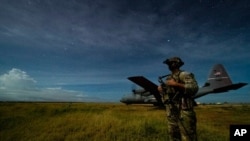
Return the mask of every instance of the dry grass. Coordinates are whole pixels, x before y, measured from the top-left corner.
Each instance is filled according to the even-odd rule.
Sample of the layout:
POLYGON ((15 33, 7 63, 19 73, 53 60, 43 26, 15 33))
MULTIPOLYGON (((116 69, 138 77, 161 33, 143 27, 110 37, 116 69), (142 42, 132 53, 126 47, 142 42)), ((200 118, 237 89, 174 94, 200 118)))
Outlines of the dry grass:
MULTIPOLYGON (((86 140, 97 141, 158 141, 167 140, 167 130, 166 126, 165 113, 163 110, 155 109, 151 106, 137 105, 126 106, 121 104, 75 103, 0 103, 0 140, 7 141, 73 141, 88 141, 86 140)), ((225 141, 229 140, 229 124, 250 124, 250 105, 221 105, 219 106, 200 106, 196 108, 198 123, 198 139, 204 141, 219 141, 217 140, 225 141)))

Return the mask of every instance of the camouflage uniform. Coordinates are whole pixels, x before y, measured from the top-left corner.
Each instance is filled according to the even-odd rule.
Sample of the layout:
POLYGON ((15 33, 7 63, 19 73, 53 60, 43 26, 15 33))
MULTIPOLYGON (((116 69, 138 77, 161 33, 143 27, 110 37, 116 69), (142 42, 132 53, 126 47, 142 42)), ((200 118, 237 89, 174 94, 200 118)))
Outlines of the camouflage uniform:
POLYGON ((194 109, 193 111, 193 106, 194 102, 192 98, 192 96, 194 96, 198 90, 198 86, 193 74, 188 72, 180 71, 177 73, 168 75, 167 79, 174 79, 176 82, 184 84, 185 88, 185 89, 182 90, 175 87, 166 86, 166 91, 164 96, 163 94, 163 100, 165 104, 166 108, 168 125, 168 129, 169 133, 170 141, 197 141, 196 128, 196 115, 194 109))

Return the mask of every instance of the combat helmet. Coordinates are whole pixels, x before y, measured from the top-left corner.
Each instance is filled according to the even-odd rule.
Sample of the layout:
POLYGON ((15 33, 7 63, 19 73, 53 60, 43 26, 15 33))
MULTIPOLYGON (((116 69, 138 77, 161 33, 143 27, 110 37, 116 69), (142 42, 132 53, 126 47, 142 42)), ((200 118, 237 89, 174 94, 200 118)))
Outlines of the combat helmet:
POLYGON ((184 62, 178 57, 174 57, 166 59, 163 63, 169 65, 167 66, 177 67, 178 68, 182 66, 183 64, 184 66, 184 62))

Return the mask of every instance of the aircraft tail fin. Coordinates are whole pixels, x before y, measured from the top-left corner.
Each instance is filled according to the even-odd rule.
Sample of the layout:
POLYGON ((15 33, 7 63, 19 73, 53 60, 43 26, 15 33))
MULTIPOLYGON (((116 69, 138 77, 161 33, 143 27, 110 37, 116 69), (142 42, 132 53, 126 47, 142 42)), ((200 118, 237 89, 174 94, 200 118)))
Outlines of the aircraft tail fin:
POLYGON ((207 80, 205 84, 202 88, 200 88, 198 93, 200 93, 193 97, 196 98, 198 98, 207 94, 212 93, 219 93, 226 92, 230 90, 236 90, 248 84, 246 83, 239 83, 233 84, 228 74, 222 64, 217 64, 213 66, 209 73, 208 79, 207 80))
POLYGON ((215 65, 214 66, 210 71, 207 81, 203 87, 209 87, 214 89, 221 88, 227 86, 232 85, 232 82, 228 74, 222 64, 217 64, 215 65))

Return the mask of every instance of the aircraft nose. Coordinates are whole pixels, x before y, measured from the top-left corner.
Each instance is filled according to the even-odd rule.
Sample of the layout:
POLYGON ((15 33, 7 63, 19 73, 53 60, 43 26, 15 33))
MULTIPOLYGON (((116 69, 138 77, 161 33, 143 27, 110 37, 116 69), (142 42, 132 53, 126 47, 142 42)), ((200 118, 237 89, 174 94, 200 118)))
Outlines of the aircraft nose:
POLYGON ((126 97, 122 97, 120 100, 121 103, 126 103, 127 102, 127 98, 126 97))
POLYGON ((121 101, 120 102, 124 103, 124 98, 123 98, 119 100, 121 101))

